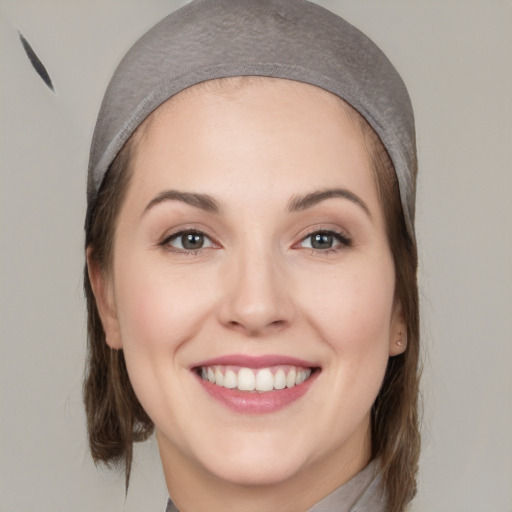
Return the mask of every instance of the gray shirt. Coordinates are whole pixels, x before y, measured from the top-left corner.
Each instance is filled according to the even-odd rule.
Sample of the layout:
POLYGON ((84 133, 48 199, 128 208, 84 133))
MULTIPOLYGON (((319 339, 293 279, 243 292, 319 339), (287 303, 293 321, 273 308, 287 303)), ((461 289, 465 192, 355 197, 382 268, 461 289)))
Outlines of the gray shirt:
MULTIPOLYGON (((310 512, 387 512, 385 494, 382 482, 381 476, 378 471, 378 465, 376 461, 371 461, 364 469, 343 485, 338 488, 307 511, 310 512)), ((170 499, 167 504, 166 512, 180 512, 170 499)))

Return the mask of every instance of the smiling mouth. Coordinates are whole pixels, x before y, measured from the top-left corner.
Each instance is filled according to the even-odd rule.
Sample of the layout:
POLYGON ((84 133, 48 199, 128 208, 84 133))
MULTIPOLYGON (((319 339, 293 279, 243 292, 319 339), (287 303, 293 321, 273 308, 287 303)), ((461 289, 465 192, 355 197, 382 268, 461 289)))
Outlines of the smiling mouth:
POLYGON ((256 369, 252 368, 236 366, 214 365, 209 366, 201 366, 194 369, 201 379, 214 385, 222 388, 250 392, 266 393, 276 391, 293 388, 307 381, 317 369, 305 367, 288 365, 282 365, 256 369))
POLYGON ((306 395, 317 380, 322 368, 309 361, 285 355, 271 354, 259 356, 250 356, 242 354, 225 355, 199 362, 190 368, 206 393, 212 398, 237 414, 262 415, 273 413, 286 409, 301 398, 306 395))

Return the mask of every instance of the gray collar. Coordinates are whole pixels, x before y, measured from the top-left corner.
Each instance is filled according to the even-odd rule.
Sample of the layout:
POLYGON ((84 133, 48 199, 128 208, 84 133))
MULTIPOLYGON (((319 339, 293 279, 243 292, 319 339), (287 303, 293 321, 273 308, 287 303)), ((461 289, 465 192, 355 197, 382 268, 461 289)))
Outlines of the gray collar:
MULTIPOLYGON (((372 461, 365 468, 346 483, 338 488, 307 511, 310 512, 387 512, 385 493, 382 485, 381 476, 378 471, 378 462, 372 461)), ((180 512, 169 498, 165 512, 180 512)))

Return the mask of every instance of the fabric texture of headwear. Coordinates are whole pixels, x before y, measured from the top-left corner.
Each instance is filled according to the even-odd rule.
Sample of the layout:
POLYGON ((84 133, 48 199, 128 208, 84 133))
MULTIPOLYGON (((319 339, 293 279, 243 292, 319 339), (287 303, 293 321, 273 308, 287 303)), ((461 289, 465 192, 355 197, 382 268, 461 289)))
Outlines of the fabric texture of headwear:
POLYGON ((416 151, 414 117, 408 92, 399 74, 383 52, 365 35, 343 19, 322 7, 304 0, 195 0, 160 21, 134 44, 119 64, 107 88, 99 113, 91 146, 88 176, 88 223, 97 194, 108 168, 124 144, 146 117, 165 101, 184 89, 204 81, 225 77, 251 75, 289 79, 318 86, 342 98, 362 115, 378 134, 392 160, 398 180, 404 214, 409 234, 415 241, 414 228, 416 169, 416 151))

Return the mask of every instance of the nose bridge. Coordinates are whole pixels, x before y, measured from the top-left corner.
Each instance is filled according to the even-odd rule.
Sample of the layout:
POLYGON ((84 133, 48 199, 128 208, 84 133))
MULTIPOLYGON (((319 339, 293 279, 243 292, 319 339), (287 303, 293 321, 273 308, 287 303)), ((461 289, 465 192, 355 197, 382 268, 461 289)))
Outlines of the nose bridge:
POLYGON ((230 284, 224 297, 223 306, 223 321, 226 325, 240 329, 251 335, 258 335, 270 329, 273 330, 289 323, 291 315, 290 305, 286 295, 285 277, 282 271, 282 263, 279 256, 273 248, 271 242, 254 236, 250 241, 244 243, 234 251, 228 265, 227 271, 230 276, 226 279, 230 284))

